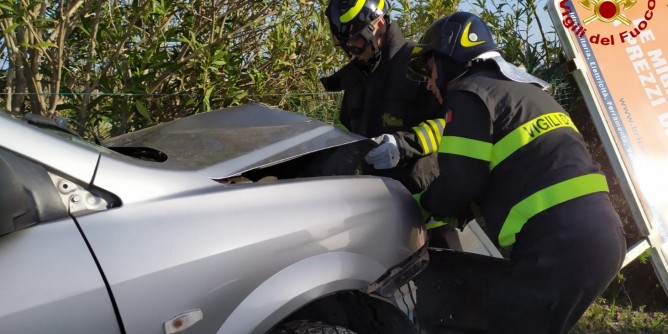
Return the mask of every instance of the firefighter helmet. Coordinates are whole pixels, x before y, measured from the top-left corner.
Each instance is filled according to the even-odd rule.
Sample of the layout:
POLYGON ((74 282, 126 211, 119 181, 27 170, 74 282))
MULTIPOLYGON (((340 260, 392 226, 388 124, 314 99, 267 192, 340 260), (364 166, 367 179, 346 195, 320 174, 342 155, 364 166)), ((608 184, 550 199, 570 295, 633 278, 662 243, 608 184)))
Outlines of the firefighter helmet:
MULTIPOLYGON (((428 77, 426 63, 431 55, 446 57, 448 61, 465 66, 469 61, 486 52, 500 50, 494 41, 491 31, 482 19, 472 13, 464 12, 457 12, 439 19, 432 24, 426 31, 418 44, 413 47, 411 61, 409 65, 410 71, 423 77, 428 77)), ((442 73, 438 73, 439 77, 447 77, 442 73)))
POLYGON ((371 43, 373 30, 372 23, 377 19, 386 15, 389 11, 389 0, 331 0, 327 7, 325 12, 330 24, 330 28, 335 39, 335 43, 343 48, 347 53, 360 54, 371 43), (356 48, 347 44, 349 40, 359 36, 363 37, 366 41, 365 47, 361 48, 356 48))

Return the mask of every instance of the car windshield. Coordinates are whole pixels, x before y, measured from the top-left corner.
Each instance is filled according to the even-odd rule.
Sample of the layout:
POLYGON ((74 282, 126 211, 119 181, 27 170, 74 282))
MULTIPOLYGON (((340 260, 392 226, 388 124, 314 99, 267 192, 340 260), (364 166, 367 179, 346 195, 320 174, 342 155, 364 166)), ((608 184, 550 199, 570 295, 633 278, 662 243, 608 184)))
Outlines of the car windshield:
POLYGON ((56 128, 36 126, 45 132, 53 134, 59 137, 74 143, 91 148, 101 152, 108 153, 113 151, 103 146, 90 141, 80 136, 68 133, 56 128))

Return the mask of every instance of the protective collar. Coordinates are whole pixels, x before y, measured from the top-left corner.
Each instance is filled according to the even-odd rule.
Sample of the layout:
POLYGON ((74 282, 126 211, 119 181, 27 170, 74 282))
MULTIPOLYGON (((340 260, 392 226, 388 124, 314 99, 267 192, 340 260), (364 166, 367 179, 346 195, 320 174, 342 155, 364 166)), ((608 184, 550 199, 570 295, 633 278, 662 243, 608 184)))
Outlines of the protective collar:
POLYGON ((551 88, 549 83, 534 76, 503 59, 499 52, 495 51, 490 51, 477 56, 472 62, 489 60, 494 61, 502 74, 505 77, 509 80, 516 82, 532 84, 547 92, 551 88))

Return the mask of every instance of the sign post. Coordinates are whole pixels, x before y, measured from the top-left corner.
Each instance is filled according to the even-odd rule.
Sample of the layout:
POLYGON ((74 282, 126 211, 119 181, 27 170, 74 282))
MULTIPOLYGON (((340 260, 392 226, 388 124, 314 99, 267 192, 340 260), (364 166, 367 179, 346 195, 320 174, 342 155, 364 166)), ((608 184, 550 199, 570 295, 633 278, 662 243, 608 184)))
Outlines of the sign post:
POLYGON ((574 77, 583 94, 584 99, 642 235, 644 239, 629 249, 624 266, 649 249, 652 263, 664 289, 668 293, 668 44, 668 4, 659 0, 552 0, 548 7, 550 16, 572 66, 574 77))

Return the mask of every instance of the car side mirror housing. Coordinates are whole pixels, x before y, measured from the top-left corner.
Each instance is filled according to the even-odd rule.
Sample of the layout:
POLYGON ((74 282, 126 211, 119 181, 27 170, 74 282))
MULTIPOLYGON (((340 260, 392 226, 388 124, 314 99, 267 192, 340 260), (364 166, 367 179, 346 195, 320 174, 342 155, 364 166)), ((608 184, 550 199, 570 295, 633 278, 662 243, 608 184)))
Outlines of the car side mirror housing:
POLYGON ((35 214, 32 209, 31 198, 20 181, 11 165, 0 155, 0 236, 14 231, 27 225, 32 225, 35 221, 35 214))

